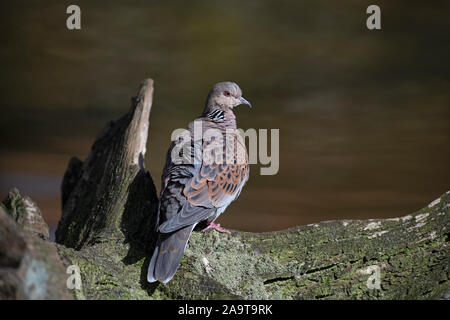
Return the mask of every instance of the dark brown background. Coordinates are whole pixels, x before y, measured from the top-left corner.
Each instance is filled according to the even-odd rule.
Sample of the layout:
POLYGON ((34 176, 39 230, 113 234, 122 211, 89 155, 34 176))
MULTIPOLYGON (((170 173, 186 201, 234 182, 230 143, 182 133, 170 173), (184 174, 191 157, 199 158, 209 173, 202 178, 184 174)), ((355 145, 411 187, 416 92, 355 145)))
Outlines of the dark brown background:
POLYGON ((274 230, 330 219, 402 216, 420 208, 450 188, 450 40, 450 2, 375 1, 382 9, 382 31, 370 31, 365 28, 367 1, 121 1, 8 1, 0 3, 2 40, 0 51, 1 85, 0 148, 0 197, 14 185, 37 201, 49 223, 54 226, 60 217, 59 185, 71 155, 85 158, 96 135, 108 120, 116 118, 126 111, 140 81, 148 76, 154 78, 156 90, 152 112, 146 163, 159 189, 160 175, 171 131, 184 126, 201 112, 208 91, 215 82, 229 80, 237 82, 255 108, 236 110, 240 128, 280 128, 280 170, 277 176, 259 176, 259 165, 252 165, 250 180, 240 197, 220 219, 222 225, 235 229, 254 231, 274 230), (66 6, 77 3, 82 9, 82 31, 66 30, 66 6))

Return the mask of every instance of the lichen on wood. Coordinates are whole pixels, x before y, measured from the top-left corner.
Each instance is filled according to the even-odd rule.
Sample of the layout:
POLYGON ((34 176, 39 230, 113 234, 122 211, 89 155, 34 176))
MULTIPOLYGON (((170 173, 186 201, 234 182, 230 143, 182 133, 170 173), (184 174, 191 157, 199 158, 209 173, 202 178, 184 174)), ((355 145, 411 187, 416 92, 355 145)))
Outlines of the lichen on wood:
POLYGON ((148 255, 143 247, 134 251, 131 264, 129 253, 130 245, 124 245, 120 240, 103 242, 75 251, 60 246, 59 253, 81 266, 86 297, 96 299, 222 299, 230 298, 251 299, 433 299, 443 297, 449 290, 449 244, 450 192, 446 192, 437 206, 428 207, 408 216, 396 219, 357 221, 332 221, 297 227, 282 231, 263 233, 252 233, 233 231, 230 235, 213 232, 193 232, 180 267, 172 281, 166 285, 146 283, 146 270, 148 263, 148 255), (365 272, 371 266, 380 267, 380 289, 370 289, 367 284, 370 275, 365 272), (367 227, 376 224, 376 228, 367 227))

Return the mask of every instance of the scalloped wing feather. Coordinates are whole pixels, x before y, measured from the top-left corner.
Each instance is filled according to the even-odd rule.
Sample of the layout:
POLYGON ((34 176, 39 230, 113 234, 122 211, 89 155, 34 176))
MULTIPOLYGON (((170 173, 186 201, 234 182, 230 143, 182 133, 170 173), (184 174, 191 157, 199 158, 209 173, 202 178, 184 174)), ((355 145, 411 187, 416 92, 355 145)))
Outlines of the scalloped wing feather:
POLYGON ((188 201, 195 206, 213 206, 217 208, 227 205, 236 198, 245 183, 248 179, 249 171, 248 161, 246 149, 241 137, 235 132, 231 136, 227 136, 223 145, 218 141, 205 141, 203 145, 203 160, 201 168, 184 189, 184 193, 188 201))

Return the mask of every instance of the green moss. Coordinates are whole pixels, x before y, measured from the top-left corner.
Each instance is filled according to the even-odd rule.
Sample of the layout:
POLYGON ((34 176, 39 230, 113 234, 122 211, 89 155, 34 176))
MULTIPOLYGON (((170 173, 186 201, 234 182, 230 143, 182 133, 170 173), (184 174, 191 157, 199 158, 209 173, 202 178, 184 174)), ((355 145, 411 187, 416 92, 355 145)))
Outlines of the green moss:
POLYGON ((449 224, 449 208, 442 203, 433 210, 426 208, 413 215, 411 219, 390 221, 374 220, 381 223, 377 229, 367 228, 369 221, 348 221, 345 226, 340 222, 327 222, 312 226, 297 227, 281 232, 255 234, 239 232, 230 235, 213 232, 193 232, 176 276, 167 285, 147 284, 145 280, 147 255, 137 249, 134 255, 138 258, 131 264, 125 264, 124 260, 133 244, 126 244, 121 240, 104 240, 81 250, 61 249, 61 254, 70 257, 73 262, 79 265, 83 275, 84 296, 89 299, 216 299, 235 298, 258 299, 404 299, 433 298, 448 291, 449 266, 445 262, 449 255, 448 233, 445 229, 449 224), (371 265, 381 266, 381 290, 371 290, 365 285, 369 275, 359 272, 371 265), (210 271, 205 270, 204 259, 208 260, 210 271), (427 218, 416 217, 424 213, 430 213, 427 218), (376 236, 380 230, 388 231, 376 236), (417 226, 421 221, 426 224, 417 226))

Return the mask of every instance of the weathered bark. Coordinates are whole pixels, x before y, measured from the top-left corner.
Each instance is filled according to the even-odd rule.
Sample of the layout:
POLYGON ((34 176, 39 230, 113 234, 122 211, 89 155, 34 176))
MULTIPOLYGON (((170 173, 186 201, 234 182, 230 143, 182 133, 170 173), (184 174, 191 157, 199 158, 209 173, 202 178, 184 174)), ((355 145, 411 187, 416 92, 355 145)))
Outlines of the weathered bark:
POLYGON ((86 245, 112 238, 122 238, 126 235, 127 241, 136 236, 141 235, 143 230, 151 228, 149 218, 153 216, 157 202, 155 187, 149 174, 144 172, 144 160, 150 113, 153 95, 153 80, 149 79, 142 83, 137 96, 133 100, 131 110, 118 120, 109 122, 97 138, 88 157, 84 163, 76 158, 72 158, 63 180, 62 187, 62 218, 59 223, 56 233, 56 241, 69 247, 79 249, 86 245))
POLYGON ((206 299, 229 298, 256 299, 420 299, 449 298, 450 191, 446 193, 427 207, 411 215, 395 219, 359 221, 348 220, 324 222, 277 232, 255 233, 233 231, 231 235, 214 232, 193 232, 179 269, 172 280, 166 285, 147 283, 146 276, 149 260, 154 244, 154 221, 157 204, 156 192, 149 173, 142 167, 152 92, 152 80, 143 82, 137 101, 130 112, 118 121, 108 125, 95 142, 91 153, 86 161, 72 160, 63 181, 63 215, 57 230, 58 253, 69 264, 80 266, 83 287, 74 296, 90 299, 206 299), (380 270, 380 289, 374 287, 369 280, 371 268, 380 270))
POLYGON ((45 221, 40 210, 36 204, 32 201, 30 197, 20 195, 19 191, 16 189, 12 189, 9 193, 7 197, 3 200, 3 204, 5 208, 13 219, 22 227, 22 229, 30 232, 44 239, 49 239, 49 231, 48 226, 45 221))
POLYGON ((33 201, 28 197, 20 195, 19 191, 14 188, 0 206, 0 300, 9 299, 73 299, 72 295, 67 289, 67 276, 64 265, 57 252, 55 244, 45 240, 49 233, 48 227, 43 218, 39 209, 33 201))

